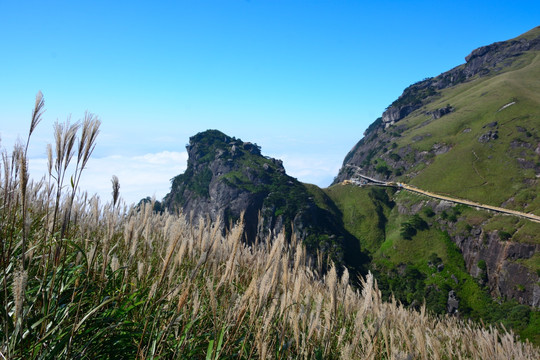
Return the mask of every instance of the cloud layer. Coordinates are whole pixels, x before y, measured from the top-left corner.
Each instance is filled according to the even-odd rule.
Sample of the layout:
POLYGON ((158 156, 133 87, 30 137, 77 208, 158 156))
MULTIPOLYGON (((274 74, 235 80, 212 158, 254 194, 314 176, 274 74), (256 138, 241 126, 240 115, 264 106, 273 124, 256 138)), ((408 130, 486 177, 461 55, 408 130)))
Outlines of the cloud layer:
MULTIPOLYGON (((106 202, 111 200, 111 179, 114 174, 120 179, 120 196, 127 203, 136 203, 143 198, 152 195, 161 200, 170 189, 170 180, 175 176, 185 171, 188 156, 186 152, 178 152, 164 151, 157 153, 151 153, 140 156, 121 156, 117 155, 98 158, 91 158, 81 178, 80 189, 91 194, 98 194, 102 201, 106 202)), ((46 173, 47 159, 30 159, 30 171, 33 178, 38 179, 46 173)))
MULTIPOLYGON (((120 179, 120 196, 128 204, 135 203, 148 196, 155 196, 159 201, 170 191, 171 179, 185 171, 188 157, 187 152, 179 152, 163 151, 156 153, 150 153, 138 156, 124 156, 116 155, 98 158, 91 158, 81 178, 80 189, 91 195, 97 194, 103 202, 111 201, 112 195, 111 179, 114 174, 120 179)), ((303 182, 312 183, 322 187, 328 186, 339 169, 335 160, 328 156, 317 154, 311 155, 293 154, 289 155, 275 156, 283 160, 287 173, 303 182)), ((30 159, 30 172, 33 179, 40 179, 46 172, 47 160, 42 158, 30 159)))

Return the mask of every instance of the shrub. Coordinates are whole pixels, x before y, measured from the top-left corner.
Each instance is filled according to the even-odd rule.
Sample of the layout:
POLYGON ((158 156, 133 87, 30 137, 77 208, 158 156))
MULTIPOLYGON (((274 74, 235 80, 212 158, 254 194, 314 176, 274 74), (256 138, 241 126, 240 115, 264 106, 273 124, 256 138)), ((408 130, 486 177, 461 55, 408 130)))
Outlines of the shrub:
POLYGON ((486 261, 482 259, 483 260, 478 261, 477 265, 479 269, 480 269, 484 271, 488 270, 487 269, 487 266, 486 261))
POLYGON ((501 241, 505 241, 509 240, 512 236, 511 234, 505 231, 499 231, 499 237, 501 241))
POLYGON ((427 223, 420 215, 416 214, 410 219, 410 221, 411 225, 416 229, 421 231, 422 230, 427 230, 429 227, 427 223))
POLYGON ((400 234, 402 238, 409 240, 411 240, 414 235, 416 235, 417 231, 415 227, 410 223, 408 222, 404 222, 406 223, 402 223, 400 230, 400 234))
POLYGON ((428 262, 429 262, 434 265, 436 265, 442 263, 442 259, 435 253, 432 253, 428 258, 428 262))
POLYGON ((391 174, 392 172, 388 167, 386 164, 380 164, 376 166, 375 170, 376 172, 385 176, 387 176, 391 174))
POLYGON ((436 214, 435 213, 431 207, 425 207, 423 210, 424 215, 428 217, 432 217, 436 214))

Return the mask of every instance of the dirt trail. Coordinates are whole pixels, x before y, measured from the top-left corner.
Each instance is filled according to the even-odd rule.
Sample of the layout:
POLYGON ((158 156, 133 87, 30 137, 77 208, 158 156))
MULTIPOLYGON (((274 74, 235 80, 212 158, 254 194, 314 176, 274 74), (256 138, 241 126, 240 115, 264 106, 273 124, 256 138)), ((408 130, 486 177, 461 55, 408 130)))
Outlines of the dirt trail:
POLYGON ((403 189, 411 192, 424 195, 433 198, 470 206, 479 209, 483 209, 509 215, 516 216, 540 223, 540 216, 534 214, 521 212, 519 211, 483 204, 467 200, 455 198, 426 191, 404 183, 388 182, 382 181, 356 173, 356 177, 363 179, 364 181, 351 180, 347 182, 357 185, 366 185, 370 183, 374 185, 392 187, 399 189, 403 189))

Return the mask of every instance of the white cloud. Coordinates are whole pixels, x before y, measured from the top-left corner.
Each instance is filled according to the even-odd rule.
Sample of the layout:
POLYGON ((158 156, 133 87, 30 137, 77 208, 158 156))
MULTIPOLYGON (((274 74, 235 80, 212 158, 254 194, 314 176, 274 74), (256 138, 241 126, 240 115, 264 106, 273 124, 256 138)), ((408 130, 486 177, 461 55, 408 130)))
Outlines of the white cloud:
MULTIPOLYGON (((139 156, 122 156, 116 155, 99 158, 91 158, 88 163, 82 175, 80 189, 91 194, 97 193, 104 203, 111 200, 111 179, 114 174, 120 179, 120 195, 126 203, 136 203, 141 199, 147 196, 154 196, 160 201, 170 190, 170 180, 175 176, 184 172, 188 156, 186 152, 176 152, 164 151, 157 153, 151 153, 139 156)), ((47 159, 30 159, 30 171, 33 178, 38 180, 46 171, 47 159)))
POLYGON ((288 175, 295 177, 300 181, 317 185, 324 188, 330 185, 339 170, 342 159, 337 157, 332 154, 291 154, 289 155, 274 156, 277 158, 282 160, 285 168, 288 175))
MULTIPOLYGON (((185 171, 188 157, 187 152, 179 152, 163 151, 156 153, 149 153, 144 155, 132 156, 114 155, 100 158, 94 157, 90 159, 83 173, 79 189, 87 192, 91 195, 97 193, 103 202, 111 201, 111 179, 114 174, 120 179, 120 196, 127 203, 136 203, 144 197, 153 196, 160 200, 170 191, 171 179, 185 171)), ((283 160, 284 166, 288 174, 303 182, 315 184, 321 187, 328 187, 339 170, 341 159, 332 154, 295 154, 271 156, 283 160)), ((32 158, 29 163, 31 176, 35 179, 40 179, 46 172, 47 160, 42 158, 32 158)), ((65 184, 69 184, 68 178, 65 184)))

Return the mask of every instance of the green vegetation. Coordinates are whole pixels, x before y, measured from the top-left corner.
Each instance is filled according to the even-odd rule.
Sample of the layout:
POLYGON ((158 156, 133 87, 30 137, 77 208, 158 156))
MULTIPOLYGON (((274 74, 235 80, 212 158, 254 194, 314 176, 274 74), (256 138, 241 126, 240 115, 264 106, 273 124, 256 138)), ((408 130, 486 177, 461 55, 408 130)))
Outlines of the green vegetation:
POLYGON ((429 86, 425 87, 421 86, 424 81, 430 79, 425 79, 412 85, 405 89, 402 95, 389 106, 390 107, 411 106, 409 105, 415 106, 420 105, 428 98, 438 93, 433 86, 429 86))
MULTIPOLYGON (((424 205, 419 213, 408 215, 407 213, 419 208, 418 204, 425 199, 417 195, 403 192, 395 194, 388 188, 368 187, 362 188, 350 185, 335 185, 325 190, 342 213, 344 225, 358 240, 362 248, 370 252, 371 260, 371 270, 375 275, 384 298, 389 300, 393 297, 405 305, 417 309, 424 303, 429 311, 439 314, 445 314, 449 291, 454 289, 459 300, 459 312, 461 316, 491 324, 508 326, 525 338, 537 343, 539 338, 533 330, 540 329, 537 322, 538 311, 525 312, 521 310, 516 310, 516 318, 521 314, 519 320, 508 321, 504 314, 521 305, 513 301, 496 301, 491 298, 489 291, 485 286, 487 273, 485 261, 479 262, 478 266, 483 272, 478 279, 473 278, 467 271, 463 257, 460 251, 447 234, 439 228, 439 222, 454 223, 456 227, 468 231, 488 218, 485 214, 461 205, 452 207, 438 214, 430 207, 424 205)), ((529 267, 538 269, 538 256, 536 260, 530 259, 529 267)), ((501 217, 506 221, 515 222, 510 216, 501 217)))
POLYGON ((423 220, 418 214, 414 214, 407 222, 403 222, 401 225, 400 235, 405 239, 410 240, 416 235, 418 231, 427 230, 429 227, 425 220, 423 220))
POLYGON ((324 190, 328 196, 339 210, 342 215, 343 225, 347 231, 353 235, 359 242, 362 249, 372 252, 379 248, 381 242, 385 237, 385 230, 387 219, 392 203, 389 196, 391 189, 373 188, 365 189, 350 185, 336 185, 324 190))
MULTIPOLYGON (((188 168, 184 173, 179 175, 174 178, 171 185, 177 189, 178 193, 182 193, 184 189, 188 189, 198 196, 201 197, 209 197, 209 188, 210 182, 212 178, 212 172, 207 168, 200 172, 194 173, 193 168, 188 168)), ((183 205, 184 199, 182 198, 178 198, 177 201, 183 205)))
POLYGON ((386 163, 387 162, 381 162, 383 163, 378 163, 375 169, 376 172, 384 177, 385 177, 389 176, 392 172, 386 163))

